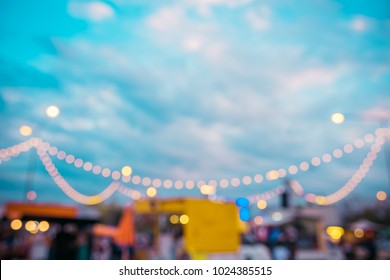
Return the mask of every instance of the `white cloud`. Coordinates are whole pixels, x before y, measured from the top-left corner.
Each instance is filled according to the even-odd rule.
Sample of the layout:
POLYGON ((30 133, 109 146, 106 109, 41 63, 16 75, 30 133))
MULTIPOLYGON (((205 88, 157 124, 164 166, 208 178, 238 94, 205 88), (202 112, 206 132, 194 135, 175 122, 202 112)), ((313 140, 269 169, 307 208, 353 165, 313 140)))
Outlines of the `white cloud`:
POLYGON ((196 52, 201 49, 201 48, 203 44, 202 39, 200 36, 196 36, 190 36, 184 39, 182 43, 182 45, 184 50, 190 52, 196 52))
POLYGON ((364 120, 380 122, 378 121, 386 121, 384 120, 390 121, 390 102, 388 101, 383 104, 379 106, 371 108, 367 110, 362 113, 362 116, 364 120))
POLYGON ((232 9, 237 7, 246 5, 252 2, 254 0, 188 0, 186 1, 189 6, 194 6, 200 15, 207 16, 211 16, 212 14, 212 9, 217 6, 222 6, 227 7, 232 9))
POLYGON ((246 13, 245 17, 249 23, 254 29, 261 30, 267 30, 270 28, 271 24, 271 18, 270 20, 271 11, 267 6, 263 6, 258 10, 251 10, 246 13))
POLYGON ((72 1, 68 3, 68 12, 73 16, 79 18, 85 19, 96 22, 112 18, 115 14, 114 10, 108 5, 102 2, 98 1, 86 2, 72 1))
POLYGON ((368 18, 361 16, 356 16, 350 23, 350 28, 355 31, 358 32, 363 32, 367 31, 370 27, 371 24, 368 18))
POLYGON ((182 27, 182 23, 184 19, 185 16, 184 11, 181 7, 166 7, 161 9, 147 19, 147 24, 154 29, 158 31, 168 31, 173 29, 175 30, 182 27))
POLYGON ((280 77, 280 83, 282 86, 290 91, 296 92, 308 88, 318 86, 330 85, 337 80, 341 76, 344 71, 344 67, 327 68, 323 67, 315 67, 301 70, 296 73, 285 73, 284 76, 280 77))

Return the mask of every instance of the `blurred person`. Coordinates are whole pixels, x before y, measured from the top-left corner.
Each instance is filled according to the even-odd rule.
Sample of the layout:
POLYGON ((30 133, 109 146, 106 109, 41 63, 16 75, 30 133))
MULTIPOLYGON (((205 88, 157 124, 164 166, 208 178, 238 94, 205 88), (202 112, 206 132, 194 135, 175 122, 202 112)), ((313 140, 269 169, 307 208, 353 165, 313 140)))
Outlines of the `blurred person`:
POLYGON ((366 250, 367 253, 366 258, 368 260, 373 260, 377 259, 377 250, 374 231, 367 231, 366 234, 367 238, 363 241, 362 245, 366 250))
POLYGON ((176 232, 174 240, 174 248, 175 256, 177 260, 188 260, 189 258, 189 256, 185 249, 185 243, 183 231, 181 228, 176 232))
POLYGON ((159 236, 159 256, 161 259, 168 260, 173 260, 175 257, 174 251, 175 249, 174 242, 174 238, 172 233, 165 229, 166 230, 162 230, 161 234, 159 236))
POLYGON ((272 251, 273 259, 278 260, 287 260, 291 259, 291 252, 288 246, 287 240, 285 235, 283 232, 279 237, 279 238, 276 245, 273 249, 272 251))
POLYGON ((76 242, 77 250, 77 259, 80 260, 85 260, 89 259, 89 245, 88 234, 84 231, 80 231, 77 236, 76 242))
POLYGON ((77 255, 76 233, 76 229, 74 225, 70 224, 66 224, 65 226, 60 229, 53 241, 51 256, 51 258, 58 260, 72 260, 76 259, 77 255))
POLYGON ((103 238, 97 238, 94 240, 92 253, 91 255, 92 259, 97 260, 110 260, 112 256, 112 248, 110 239, 105 237, 103 238))
POLYGON ((355 245, 350 241, 349 241, 344 238, 342 238, 340 242, 340 246, 343 253, 345 257, 345 259, 349 260, 353 260, 356 259, 355 249, 355 245))
POLYGON ((295 259, 296 254, 296 250, 298 239, 298 231, 295 226, 291 225, 288 225, 285 230, 286 238, 287 245, 290 251, 290 259, 295 259))
POLYGON ((274 258, 274 248, 278 245, 278 241, 282 232, 280 228, 278 227, 274 227, 269 229, 268 240, 268 245, 271 252, 272 257, 274 258))
POLYGON ((40 232, 31 237, 31 244, 29 252, 29 259, 34 260, 45 260, 49 258, 50 244, 50 239, 48 235, 40 232))

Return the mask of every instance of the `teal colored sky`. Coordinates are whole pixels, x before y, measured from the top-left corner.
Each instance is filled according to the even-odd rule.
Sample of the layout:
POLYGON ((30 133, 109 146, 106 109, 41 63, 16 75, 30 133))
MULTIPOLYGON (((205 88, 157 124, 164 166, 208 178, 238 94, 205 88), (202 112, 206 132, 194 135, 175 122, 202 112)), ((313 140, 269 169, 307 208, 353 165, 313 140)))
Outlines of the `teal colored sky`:
MULTIPOLYGON (((359 0, 339 1, 323 0, 309 1, 193 0, 171 1, 49 1, 5 0, 0 2, 0 121, 1 127, 0 148, 6 148, 27 139, 18 132, 22 125, 32 126, 33 133, 70 154, 112 170, 118 170, 130 164, 136 176, 176 180, 214 180, 241 178, 300 163, 322 155, 375 131, 381 119, 390 119, 390 3, 386 0, 367 1, 359 0), (45 108, 53 103, 61 109, 60 117, 50 120, 45 117, 45 108), (345 113, 346 121, 339 125, 332 123, 329 117, 336 112, 345 113)), ((345 184, 359 166, 369 150, 369 145, 332 162, 287 177, 299 180, 306 191, 322 195, 330 194, 345 184)), ((29 166, 29 152, 0 164, 0 202, 22 199, 29 166)), ((390 191, 383 151, 370 171, 348 199, 374 204, 376 191, 383 190, 390 191)), ((61 173, 76 189, 85 194, 96 194, 112 181, 52 158, 61 173)), ((34 179, 34 188, 38 195, 37 201, 72 202, 54 183, 38 161, 34 179)), ((269 190, 283 183, 285 179, 219 190, 218 195, 230 198, 253 195, 269 190)), ((199 195, 198 189, 192 191, 160 188, 158 192, 161 197, 199 195)), ((126 183, 127 187, 145 192, 145 186, 126 183)), ((118 193, 109 200, 125 202, 125 197, 118 193)))

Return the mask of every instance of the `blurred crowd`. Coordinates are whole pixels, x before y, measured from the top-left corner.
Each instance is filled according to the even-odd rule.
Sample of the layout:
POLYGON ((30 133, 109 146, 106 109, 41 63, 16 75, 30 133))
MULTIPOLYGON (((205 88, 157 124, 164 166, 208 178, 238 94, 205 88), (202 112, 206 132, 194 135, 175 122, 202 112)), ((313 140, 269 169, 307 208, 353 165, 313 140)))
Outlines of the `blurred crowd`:
MULTIPOLYGON (((33 234, 24 230, 15 231, 2 229, 0 237, 0 259, 53 259, 60 260, 73 259, 77 260, 144 259, 190 259, 189 255, 185 253, 183 233, 179 231, 173 232, 164 230, 159 233, 159 241, 157 247, 153 244, 152 237, 139 236, 135 247, 122 248, 117 246, 109 237, 93 236, 91 226, 79 227, 73 224, 55 224, 46 232, 38 232, 33 234)), ((298 253, 303 250, 318 250, 320 245, 313 235, 300 233, 299 228, 292 225, 280 227, 259 227, 252 231, 242 235, 242 249, 245 254, 240 255, 239 258, 246 259, 269 259, 280 260, 303 259, 298 253)), ((379 242, 376 231, 367 231, 364 237, 359 239, 351 238, 347 233, 337 243, 329 240, 325 251, 337 250, 338 255, 329 255, 320 258, 350 259, 364 259, 368 260, 381 259, 389 259, 390 255, 380 254, 379 242)))

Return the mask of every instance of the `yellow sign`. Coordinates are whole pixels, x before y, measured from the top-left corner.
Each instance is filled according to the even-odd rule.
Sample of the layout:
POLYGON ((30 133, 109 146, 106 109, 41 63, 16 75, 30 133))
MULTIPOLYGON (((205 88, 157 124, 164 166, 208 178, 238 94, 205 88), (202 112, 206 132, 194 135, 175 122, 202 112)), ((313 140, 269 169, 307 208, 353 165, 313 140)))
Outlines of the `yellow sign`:
POLYGON ((202 255, 210 253, 235 252, 238 250, 240 243, 240 235, 242 231, 238 215, 238 210, 234 203, 228 203, 213 201, 206 199, 173 199, 171 200, 162 200, 158 201, 152 200, 137 201, 134 208, 137 214, 153 214, 158 215, 164 213, 168 214, 172 213, 175 219, 174 223, 178 223, 182 224, 184 231, 184 244, 186 251, 192 255, 202 255))

